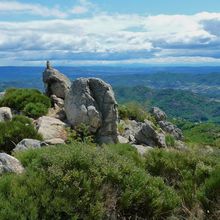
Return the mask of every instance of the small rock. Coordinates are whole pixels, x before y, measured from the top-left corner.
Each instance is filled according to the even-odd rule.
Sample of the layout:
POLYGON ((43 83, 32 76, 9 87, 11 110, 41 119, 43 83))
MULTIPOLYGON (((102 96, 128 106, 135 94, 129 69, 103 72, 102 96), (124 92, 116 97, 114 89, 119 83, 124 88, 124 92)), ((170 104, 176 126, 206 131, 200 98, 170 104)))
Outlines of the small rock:
POLYGON ((120 135, 118 137, 119 143, 124 144, 129 143, 129 140, 126 138, 120 135))
POLYGON ((15 151, 20 151, 27 150, 33 148, 40 148, 46 144, 38 140, 32 139, 23 139, 22 141, 17 144, 14 150, 15 151))
POLYGON ((0 153, 0 175, 3 175, 1 174, 11 172, 19 174, 23 172, 24 170, 24 169, 20 162, 15 158, 5 153, 0 153))
POLYGON ((6 107, 1 107, 0 110, 0 122, 9 121, 12 119, 12 113, 10 108, 6 107))
POLYGON ((65 107, 64 106, 64 100, 60 98, 59 98, 55 95, 51 95, 51 97, 50 97, 52 101, 52 102, 54 105, 55 106, 56 105, 61 108, 65 107))
POLYGON ((153 107, 151 110, 151 114, 153 115, 157 122, 158 121, 163 121, 167 119, 167 117, 166 113, 159 108, 157 107, 153 107))
POLYGON ((61 144, 65 144, 65 141, 63 139, 59 138, 55 138, 53 139, 45 140, 45 143, 49 145, 56 145, 61 144))
POLYGON ((148 152, 148 151, 153 149, 153 147, 140 145, 133 144, 132 146, 135 147, 140 155, 143 155, 148 152))
POLYGON ((184 138, 182 131, 178 127, 174 125, 170 122, 164 121, 159 121, 158 123, 162 130, 170 134, 177 140, 183 140, 184 138))
POLYGON ((42 117, 40 117, 36 122, 36 126, 39 133, 42 134, 44 140, 48 140, 56 138, 59 138, 65 140, 67 139, 67 134, 66 127, 68 127, 67 124, 58 119, 52 117, 44 116, 42 117))

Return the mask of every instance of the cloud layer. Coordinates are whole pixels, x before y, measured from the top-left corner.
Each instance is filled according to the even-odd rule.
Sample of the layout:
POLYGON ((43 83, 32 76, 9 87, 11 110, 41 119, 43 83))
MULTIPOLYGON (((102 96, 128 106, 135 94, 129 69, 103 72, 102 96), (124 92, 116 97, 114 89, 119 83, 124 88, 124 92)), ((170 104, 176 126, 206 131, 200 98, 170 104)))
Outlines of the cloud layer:
MULTIPOLYGON (((157 63, 161 64, 166 63, 176 64, 180 63, 220 63, 220 13, 212 13, 204 12, 192 15, 165 15, 161 14, 155 16, 131 14, 110 14, 102 12, 80 18, 67 17, 71 14, 85 14, 91 9, 97 7, 87 1, 82 0, 69 11, 62 11, 57 8, 49 8, 26 4, 21 5, 17 2, 10 2, 17 11, 24 13, 29 12, 37 14, 41 16, 54 16, 56 19, 19 22, 7 21, 0 21, 0 65, 9 65, 13 64, 18 65, 38 64, 48 59, 55 61, 58 64, 100 64, 123 63, 144 63, 153 64, 157 63)), ((11 7, 3 2, 0 2, 0 13, 10 11, 11 7)))

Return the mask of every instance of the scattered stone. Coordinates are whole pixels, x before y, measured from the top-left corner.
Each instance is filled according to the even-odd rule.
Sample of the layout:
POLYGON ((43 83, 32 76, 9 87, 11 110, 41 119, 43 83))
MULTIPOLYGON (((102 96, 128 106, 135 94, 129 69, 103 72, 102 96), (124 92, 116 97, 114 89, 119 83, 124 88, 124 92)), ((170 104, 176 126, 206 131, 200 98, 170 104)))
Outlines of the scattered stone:
POLYGON ((9 121, 12 119, 12 113, 10 108, 6 107, 1 107, 0 110, 0 122, 9 121))
POLYGON ((152 122, 145 120, 145 123, 143 124, 141 129, 136 133, 135 138, 138 144, 144 144, 148 146, 155 147, 167 147, 166 144, 165 139, 165 135, 156 129, 152 122))
POLYGON ((45 140, 45 143, 49 145, 56 145, 61 144, 65 144, 65 141, 63 139, 59 138, 55 138, 53 139, 45 140))
POLYGON ((69 89, 71 85, 71 83, 69 79, 64 75, 57 70, 51 67, 51 66, 48 60, 47 62, 47 66, 44 72, 43 73, 43 81, 45 85, 46 93, 49 97, 52 95, 56 95, 56 97, 63 99, 65 99, 65 96, 69 89))
POLYGON ((42 134, 44 140, 48 140, 56 138, 59 138, 65 140, 67 139, 67 132, 66 130, 67 124, 58 119, 52 117, 44 116, 42 117, 40 117, 36 122, 36 127, 39 133, 42 134))
POLYGON ((45 146, 45 143, 38 140, 32 139, 23 139, 22 141, 18 143, 13 151, 20 151, 27 150, 33 148, 42 148, 40 147, 45 146))
POLYGON ((164 121, 168 118, 167 117, 166 113, 159 108, 157 107, 153 107, 151 110, 151 114, 153 115, 157 122, 158 121, 164 121))
POLYGON ((11 172, 19 174, 23 172, 24 170, 24 169, 20 162, 15 158, 5 153, 0 153, 0 175, 3 175, 1 174, 11 172))
POLYGON ((174 125, 170 122, 164 121, 159 121, 158 123, 162 130, 170 134, 177 140, 183 140, 184 138, 182 131, 178 127, 174 125))
POLYGON ((151 150, 153 149, 153 147, 140 145, 133 144, 132 146, 137 149, 137 150, 140 155, 144 155, 145 154, 151 150))
POLYGON ((129 143, 129 140, 126 138, 120 135, 118 137, 119 143, 124 144, 129 143))
POLYGON ((175 141, 175 149, 179 150, 180 151, 187 151, 188 149, 188 147, 184 142, 180 141, 175 141))
POLYGON ((114 143, 118 142, 117 123, 118 119, 117 104, 111 86, 100 79, 94 78, 80 78, 72 82, 71 88, 67 94, 65 100, 65 110, 67 117, 68 122, 74 127, 76 127, 82 124, 87 125, 90 132, 96 135, 97 142, 102 143, 114 143))

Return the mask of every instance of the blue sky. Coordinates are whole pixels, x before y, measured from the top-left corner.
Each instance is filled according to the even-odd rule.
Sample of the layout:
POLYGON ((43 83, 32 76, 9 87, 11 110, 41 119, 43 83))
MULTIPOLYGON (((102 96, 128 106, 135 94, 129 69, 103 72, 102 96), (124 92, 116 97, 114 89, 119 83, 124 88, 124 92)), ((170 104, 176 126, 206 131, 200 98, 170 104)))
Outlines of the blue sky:
POLYGON ((60 1, 56 0, 0 0, 0 65, 42 65, 47 59, 52 60, 55 65, 116 65, 125 64, 168 65, 220 65, 220 1, 214 0, 123 0, 64 0, 60 1))

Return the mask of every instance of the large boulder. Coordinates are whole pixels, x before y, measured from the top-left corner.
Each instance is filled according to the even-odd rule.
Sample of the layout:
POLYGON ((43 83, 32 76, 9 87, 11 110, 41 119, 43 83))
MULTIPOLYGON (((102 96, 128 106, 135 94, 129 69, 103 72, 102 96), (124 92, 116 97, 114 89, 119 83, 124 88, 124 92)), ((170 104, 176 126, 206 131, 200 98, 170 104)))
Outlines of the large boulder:
POLYGON ((65 110, 68 121, 73 127, 78 127, 81 123, 87 125, 90 132, 95 134, 98 142, 101 143, 114 143, 118 141, 117 134, 117 122, 118 118, 117 105, 111 86, 100 79, 94 78, 80 78, 72 82, 71 88, 67 94, 65 100, 65 110))
POLYGON ((151 110, 151 114, 153 115, 157 122, 158 121, 163 121, 167 119, 167 117, 166 113, 159 108, 157 107, 153 107, 151 110))
POLYGON ((158 131, 156 127, 155 127, 153 123, 147 120, 145 120, 145 123, 144 123, 139 131, 139 132, 136 133, 135 138, 138 144, 144 144, 151 147, 166 147, 165 135, 160 131, 158 131))
POLYGON ((15 158, 5 153, 0 153, 0 175, 2 175, 4 173, 11 172, 19 174, 23 172, 24 170, 24 169, 20 162, 15 158))
POLYGON ((31 148, 42 148, 40 147, 45 146, 45 143, 38 140, 32 139, 24 139, 18 143, 13 151, 20 151, 27 150, 31 148))
POLYGON ((49 61, 47 61, 47 66, 44 72, 43 73, 43 81, 45 85, 46 93, 49 97, 52 95, 56 95, 56 97, 64 99, 66 94, 68 91, 71 85, 71 83, 69 79, 64 75, 57 70, 51 67, 49 61))
POLYGON ((36 127, 38 131, 43 137, 44 140, 48 140, 56 138, 60 138, 64 140, 68 139, 67 138, 67 132, 66 130, 67 124, 58 119, 52 117, 44 116, 42 117, 40 117, 36 122, 36 127))
POLYGON ((6 107, 1 107, 0 110, 0 122, 8 121, 12 119, 12 113, 10 108, 6 107))
POLYGON ((160 125, 161 129, 167 133, 171 134, 176 140, 183 140, 184 138, 182 131, 178 127, 174 125, 170 122, 164 121, 159 121, 158 124, 160 125))

